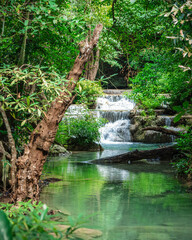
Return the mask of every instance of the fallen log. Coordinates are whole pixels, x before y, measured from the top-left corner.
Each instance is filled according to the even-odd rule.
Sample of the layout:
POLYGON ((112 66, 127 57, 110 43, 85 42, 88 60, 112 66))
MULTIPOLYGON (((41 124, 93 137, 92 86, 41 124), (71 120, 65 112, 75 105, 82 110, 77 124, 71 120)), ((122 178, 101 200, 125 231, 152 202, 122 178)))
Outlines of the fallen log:
POLYGON ((94 160, 88 161, 91 163, 99 164, 112 163, 131 163, 138 160, 145 159, 158 159, 161 161, 169 161, 175 155, 179 153, 179 150, 174 146, 167 146, 169 147, 165 147, 149 150, 137 150, 130 152, 125 153, 123 154, 110 157, 102 158, 94 160))

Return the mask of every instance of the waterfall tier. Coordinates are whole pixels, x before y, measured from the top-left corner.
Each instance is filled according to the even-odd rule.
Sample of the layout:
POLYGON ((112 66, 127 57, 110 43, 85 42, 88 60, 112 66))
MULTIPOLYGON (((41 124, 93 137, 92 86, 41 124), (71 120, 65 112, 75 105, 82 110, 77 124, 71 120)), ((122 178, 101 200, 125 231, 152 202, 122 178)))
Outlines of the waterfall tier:
POLYGON ((131 101, 127 99, 120 95, 107 95, 103 97, 99 97, 97 100, 97 105, 98 117, 100 117, 104 118, 108 120, 108 122, 105 126, 100 129, 101 137, 101 143, 111 143, 126 142, 130 142, 131 140, 131 136, 129 128, 130 126, 129 114, 131 109, 133 109, 135 104, 131 101))

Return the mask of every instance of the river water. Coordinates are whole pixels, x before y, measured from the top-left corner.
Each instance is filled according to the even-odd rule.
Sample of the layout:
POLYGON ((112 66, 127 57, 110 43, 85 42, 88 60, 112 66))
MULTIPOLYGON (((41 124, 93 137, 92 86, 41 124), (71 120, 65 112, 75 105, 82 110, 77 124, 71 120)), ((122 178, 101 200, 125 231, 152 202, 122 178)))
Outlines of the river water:
MULTIPOLYGON (((41 196, 41 201, 47 204, 50 208, 57 209, 68 213, 76 218, 80 213, 84 216, 90 216, 89 221, 83 226, 102 230, 103 236, 98 239, 107 240, 188 240, 192 239, 192 230, 191 226, 192 212, 192 194, 186 193, 174 176, 170 164, 156 162, 152 164, 130 164, 98 165, 90 164, 84 161, 98 158, 100 152, 75 152, 67 157, 51 157, 45 166, 44 173, 47 176, 56 177, 62 179, 62 181, 51 184, 43 189, 41 196)), ((108 149, 103 155, 109 155, 108 149)), ((147 148, 147 146, 140 145, 141 148, 147 148)))

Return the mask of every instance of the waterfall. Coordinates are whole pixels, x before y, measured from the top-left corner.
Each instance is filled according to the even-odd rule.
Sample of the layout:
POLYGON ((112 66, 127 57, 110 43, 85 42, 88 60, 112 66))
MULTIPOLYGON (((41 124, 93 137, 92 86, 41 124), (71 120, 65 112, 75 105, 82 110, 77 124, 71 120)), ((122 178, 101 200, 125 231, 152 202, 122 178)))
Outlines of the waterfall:
POLYGON ((169 127, 171 126, 172 120, 169 116, 165 116, 165 125, 169 127))
POLYGON ((120 95, 107 95, 103 97, 99 97, 97 100, 97 107, 98 117, 100 117, 104 118, 108 120, 107 125, 106 123, 104 127, 100 128, 101 140, 100 138, 101 143, 110 143, 127 142, 131 142, 131 135, 129 130, 130 124, 129 116, 130 112, 134 107, 135 104, 131 101, 127 99, 120 95))

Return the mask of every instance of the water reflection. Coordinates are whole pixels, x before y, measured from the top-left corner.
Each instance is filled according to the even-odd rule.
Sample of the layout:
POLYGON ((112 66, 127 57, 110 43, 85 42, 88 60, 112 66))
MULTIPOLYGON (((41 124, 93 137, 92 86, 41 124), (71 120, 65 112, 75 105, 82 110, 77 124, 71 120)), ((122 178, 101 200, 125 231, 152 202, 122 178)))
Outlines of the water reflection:
MULTIPOLYGON (((48 162, 45 167, 45 174, 61 178, 63 182, 54 183, 45 188, 41 196, 41 200, 46 203, 52 208, 56 208, 62 210, 66 210, 75 216, 82 213, 86 216, 97 212, 95 216, 91 217, 87 227, 97 228, 103 231, 103 240, 162 240, 187 240, 191 239, 192 233, 191 225, 192 211, 192 195, 185 193, 173 176, 168 165, 155 165, 151 166, 141 165, 129 165, 121 166, 117 165, 109 166, 87 164, 78 162, 63 160, 54 159, 48 162)), ((90 156, 84 156, 84 159, 90 158, 90 156)), ((74 160, 77 156, 70 157, 74 160)))
POLYGON ((110 172, 109 170, 109 166, 107 166, 97 165, 97 168, 100 175, 101 176, 106 180, 111 182, 112 181, 123 181, 129 179, 130 175, 129 171, 116 168, 110 167, 110 172))

